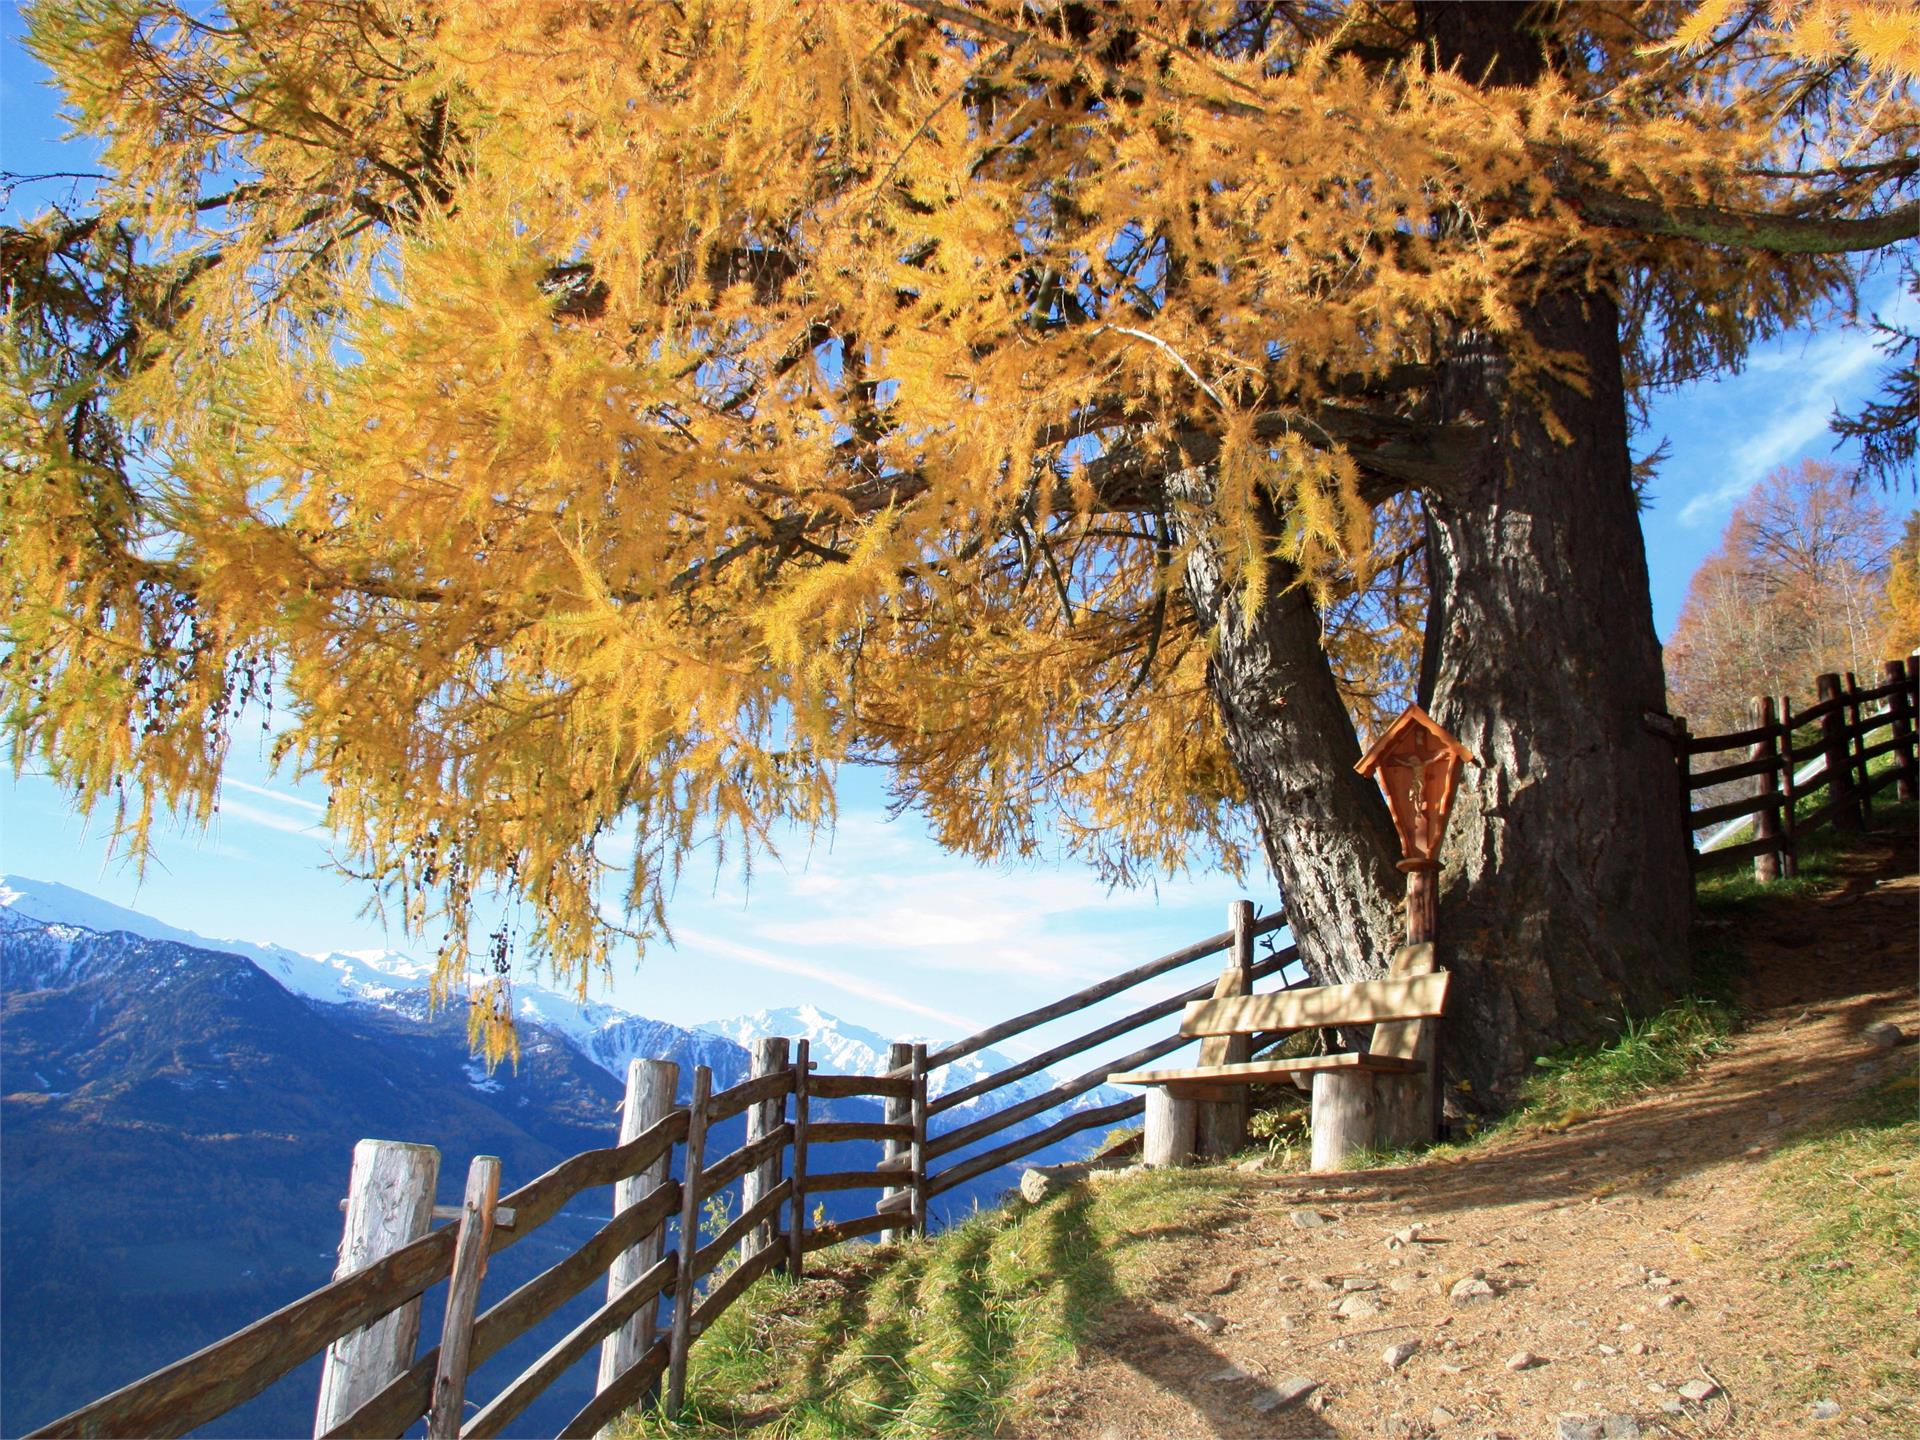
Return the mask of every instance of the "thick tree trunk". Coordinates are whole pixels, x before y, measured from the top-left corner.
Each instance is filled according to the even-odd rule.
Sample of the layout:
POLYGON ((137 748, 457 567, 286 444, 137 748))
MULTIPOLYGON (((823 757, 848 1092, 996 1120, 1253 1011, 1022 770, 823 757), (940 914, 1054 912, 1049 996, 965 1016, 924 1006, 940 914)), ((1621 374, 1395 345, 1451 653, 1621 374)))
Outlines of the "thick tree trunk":
POLYGON ((1427 500, 1436 545, 1429 562, 1444 611, 1433 713, 1480 761, 1464 770, 1442 858, 1439 924, 1442 963, 1456 973, 1446 1051, 1454 1078, 1469 1080, 1483 1103, 1504 1104, 1535 1054, 1616 1032, 1625 1014, 1646 1014, 1685 982, 1690 889, 1671 748, 1645 722, 1664 708, 1664 681, 1632 484, 1615 309, 1604 297, 1565 294, 1536 306, 1528 326, 1538 344, 1580 355, 1586 363, 1587 394, 1556 386, 1549 400, 1571 443, 1557 443, 1525 400, 1503 408, 1487 463, 1427 500))
MULTIPOLYGON (((1186 594, 1215 637, 1208 677, 1228 743, 1303 959, 1316 980, 1341 983, 1383 973, 1399 934, 1402 879, 1394 867, 1399 853, 1389 813, 1377 787, 1353 770, 1361 749, 1321 643, 1320 620, 1306 588, 1288 588, 1296 576, 1280 561, 1269 562, 1267 599, 1247 624, 1237 590, 1224 579, 1217 549, 1203 531, 1180 523, 1187 507, 1204 508, 1213 496, 1203 472, 1187 471, 1174 480, 1175 518, 1189 547, 1183 577, 1186 594)), ((1267 528, 1279 534, 1277 518, 1267 528)))
MULTIPOLYGON (((1432 636, 1433 714, 1471 749, 1443 854, 1437 937, 1441 963, 1456 975, 1442 1052, 1451 1108, 1498 1109, 1511 1103, 1536 1054, 1617 1032, 1625 1015, 1647 1013, 1685 982, 1690 889, 1671 751, 1644 723, 1664 706, 1664 683, 1631 475, 1616 312, 1610 300, 1567 285, 1525 316, 1532 344, 1582 358, 1587 387, 1547 386, 1547 403, 1571 441, 1557 441, 1540 418, 1539 397, 1517 395, 1498 356, 1461 361, 1446 400, 1453 413, 1478 413, 1493 437, 1480 461, 1427 499, 1438 633, 1432 636)), ((1400 937, 1398 848, 1379 794, 1351 771, 1359 746, 1319 644, 1318 615, 1278 561, 1269 578, 1269 601, 1246 627, 1209 546, 1194 546, 1184 577, 1188 597, 1217 632, 1209 680, 1296 937, 1315 977, 1339 981, 1379 972, 1400 937)), ((1417 9, 1435 60, 1497 83, 1525 83, 1546 60, 1527 28, 1527 7, 1432 5, 1417 9)), ((1188 473, 1186 498, 1205 504, 1203 484, 1188 473)))
MULTIPOLYGON (((1474 373, 1499 435, 1481 464, 1427 500, 1434 544, 1430 561, 1440 614, 1432 713, 1477 757, 1461 778, 1442 859, 1438 930, 1441 963, 1457 975, 1442 1053, 1451 1108, 1504 1109, 1539 1053, 1616 1034, 1626 1014, 1646 1014, 1685 983, 1690 890, 1671 749, 1644 721, 1664 706, 1664 684, 1630 468, 1614 308, 1603 298, 1574 296, 1543 303, 1529 319, 1537 342, 1587 359, 1588 393, 1558 387, 1549 398, 1571 442, 1554 440, 1528 401, 1501 406, 1498 374, 1474 373)), ((1189 599, 1216 633, 1209 682, 1295 936, 1313 976, 1330 983, 1379 974, 1403 936, 1397 841, 1376 786, 1353 773, 1360 746, 1321 645, 1319 615, 1284 563, 1272 562, 1267 600, 1248 625, 1205 537, 1193 536, 1183 580, 1189 599)), ((1190 505, 1210 500, 1203 477, 1188 471, 1174 489, 1190 505)))

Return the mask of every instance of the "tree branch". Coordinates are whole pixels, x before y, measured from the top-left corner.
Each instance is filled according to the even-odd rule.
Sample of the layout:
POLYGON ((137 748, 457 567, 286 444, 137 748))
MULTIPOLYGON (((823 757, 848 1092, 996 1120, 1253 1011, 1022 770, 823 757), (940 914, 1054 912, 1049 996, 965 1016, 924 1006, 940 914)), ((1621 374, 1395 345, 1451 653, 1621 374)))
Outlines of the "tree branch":
POLYGON ((1835 254, 1884 248, 1920 236, 1920 202, 1911 202, 1881 213, 1849 218, 1818 218, 1733 210, 1701 205, 1673 205, 1611 193, 1575 182, 1563 182, 1558 191, 1575 205, 1586 220, 1603 226, 1786 254, 1835 254))

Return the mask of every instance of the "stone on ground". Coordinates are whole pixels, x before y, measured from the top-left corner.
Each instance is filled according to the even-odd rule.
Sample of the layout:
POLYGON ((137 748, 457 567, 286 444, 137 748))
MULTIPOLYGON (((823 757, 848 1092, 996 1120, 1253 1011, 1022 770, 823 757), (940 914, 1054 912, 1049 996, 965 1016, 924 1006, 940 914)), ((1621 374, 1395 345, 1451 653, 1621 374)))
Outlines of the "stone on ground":
POLYGON ((1901 1044, 1905 1037, 1899 1026, 1891 1022, 1881 1021, 1867 1025, 1861 1032, 1863 1039, 1876 1048, 1892 1048, 1901 1044))
POLYGON ((1704 1379, 1689 1380, 1677 1387, 1677 1392, 1681 1398, 1696 1403, 1704 1403, 1720 1393, 1720 1386, 1704 1379))
POLYGON ((1390 1370, 1397 1371, 1409 1361, 1420 1350, 1420 1340, 1410 1339, 1399 1342, 1388 1347, 1382 1353, 1382 1361, 1390 1370))
POLYGON ((1281 1379, 1254 1396, 1251 1403, 1255 1409, 1264 1413, 1297 1403, 1318 1388, 1318 1382, 1304 1377, 1293 1376, 1281 1379))
POLYGON ((1210 1335, 1220 1335, 1227 1327, 1228 1322, 1222 1317, 1210 1311, 1182 1311, 1182 1319, 1210 1335))
POLYGON ((1452 1303, 1461 1306, 1470 1306, 1490 1303, 1497 1297, 1497 1292, 1491 1283, 1482 1278, 1469 1277, 1454 1284, 1449 1293, 1452 1303))

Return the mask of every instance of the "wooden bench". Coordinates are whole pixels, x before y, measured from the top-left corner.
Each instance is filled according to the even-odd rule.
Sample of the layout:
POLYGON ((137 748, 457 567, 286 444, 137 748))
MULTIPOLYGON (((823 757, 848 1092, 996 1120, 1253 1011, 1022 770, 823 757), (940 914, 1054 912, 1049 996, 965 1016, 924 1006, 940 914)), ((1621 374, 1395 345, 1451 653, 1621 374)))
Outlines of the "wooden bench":
POLYGON ((1193 1155, 1199 1104, 1243 1100, 1249 1084, 1290 1083, 1311 1091, 1312 1168, 1336 1170, 1358 1149, 1402 1146, 1436 1138, 1438 1117, 1437 1026, 1444 1007, 1451 975, 1435 968, 1432 944, 1405 945, 1394 957, 1386 979, 1257 995, 1223 996, 1186 1005, 1179 1033, 1204 1038, 1198 1065, 1121 1073, 1109 1077, 1112 1083, 1149 1087, 1144 1150, 1149 1164, 1182 1164, 1193 1155), (1313 1028, 1372 1024, 1371 1039, 1365 1051, 1292 1058, 1246 1059, 1257 1035, 1267 1044, 1287 1033, 1313 1028))

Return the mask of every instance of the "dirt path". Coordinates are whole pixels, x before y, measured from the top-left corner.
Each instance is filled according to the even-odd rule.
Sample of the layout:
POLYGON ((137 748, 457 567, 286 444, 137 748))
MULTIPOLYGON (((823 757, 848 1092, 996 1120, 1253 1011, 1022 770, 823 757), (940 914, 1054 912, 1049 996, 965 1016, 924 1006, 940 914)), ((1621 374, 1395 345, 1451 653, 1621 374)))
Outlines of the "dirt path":
POLYGON ((1920 1413, 1904 1423, 1868 1413, 1868 1362, 1910 1364, 1920 1320, 1913 1301, 1861 1346, 1813 1331, 1801 1301, 1765 1276, 1795 1241, 1777 1196, 1783 1145, 1830 1124, 1853 1098, 1915 1068, 1918 1049, 1874 1050, 1859 1034, 1871 1020, 1893 1020, 1911 1036, 1920 1026, 1916 991, 1916 882, 1910 838, 1856 856, 1836 893, 1745 924, 1736 937, 1751 961, 1749 1023, 1729 1049, 1670 1090, 1555 1132, 1508 1137, 1460 1159, 1341 1177, 1252 1177, 1234 1220, 1195 1246, 1192 1267, 1150 1300, 1118 1311, 1072 1375, 1041 1399, 1045 1420, 1024 1433, 1055 1437, 1280 1436, 1486 1437, 1862 1435, 1920 1437, 1920 1413), (1317 1383, 1309 1398, 1261 1411, 1293 1377, 1317 1383), (1463 1305, 1450 1292, 1478 1276, 1493 1294, 1463 1305), (1382 1352, 1406 1340, 1419 1349, 1395 1371, 1382 1352), (1182 1312, 1221 1317, 1226 1328, 1210 1335, 1182 1312), (1815 1419, 1814 1400, 1835 1402, 1838 1415, 1815 1419), (1388 1244, 1413 1224, 1425 1226, 1410 1243, 1388 1244), (1535 1358, 1522 1369, 1508 1365, 1523 1350, 1535 1358))

